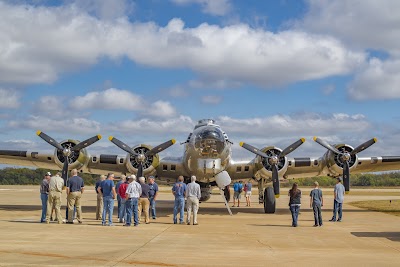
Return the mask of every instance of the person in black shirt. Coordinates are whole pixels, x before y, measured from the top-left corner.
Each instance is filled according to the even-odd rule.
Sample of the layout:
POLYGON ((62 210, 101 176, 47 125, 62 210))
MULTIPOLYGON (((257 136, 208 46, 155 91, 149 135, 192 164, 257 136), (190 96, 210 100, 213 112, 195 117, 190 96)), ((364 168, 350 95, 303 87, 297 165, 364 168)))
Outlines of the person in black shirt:
POLYGON ((149 185, 145 184, 145 178, 140 176, 139 181, 142 189, 142 193, 139 199, 139 203, 138 207, 139 213, 138 211, 139 222, 141 219, 141 214, 142 210, 144 211, 145 215, 145 223, 148 224, 150 223, 149 216, 149 209, 150 205, 149 198, 149 189, 150 191, 149 185))
POLYGON ((298 216, 301 204, 301 192, 299 188, 298 190, 298 186, 297 183, 294 183, 292 187, 293 188, 289 190, 288 194, 290 197, 289 206, 292 216, 292 225, 293 227, 297 227, 298 223, 297 224, 298 218, 298 216))

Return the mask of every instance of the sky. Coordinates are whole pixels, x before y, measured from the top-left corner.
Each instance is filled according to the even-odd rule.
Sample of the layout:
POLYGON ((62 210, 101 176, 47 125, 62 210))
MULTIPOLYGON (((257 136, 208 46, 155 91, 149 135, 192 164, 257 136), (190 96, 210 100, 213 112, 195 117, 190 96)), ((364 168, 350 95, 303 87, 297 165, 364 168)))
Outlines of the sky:
POLYGON ((327 151, 311 139, 317 135, 333 144, 346 143, 354 147, 373 137, 378 137, 378 143, 358 155, 363 156, 400 155, 400 15, 400 2, 395 0, 336 0, 279 0, 275 1, 237 0, 33 0, 0 1, 0 149, 47 151, 53 154, 53 149, 34 133, 39 129, 59 141, 67 139, 83 140, 97 134, 103 135, 103 139, 87 149, 91 153, 125 153, 108 141, 108 136, 113 135, 131 146, 142 143, 155 145, 173 138, 178 142, 160 156, 180 156, 183 152, 182 144, 199 119, 214 118, 233 142, 233 158, 239 160, 255 157, 237 144, 242 140, 257 147, 276 146, 282 149, 302 137, 307 141, 290 156, 318 157, 327 151))

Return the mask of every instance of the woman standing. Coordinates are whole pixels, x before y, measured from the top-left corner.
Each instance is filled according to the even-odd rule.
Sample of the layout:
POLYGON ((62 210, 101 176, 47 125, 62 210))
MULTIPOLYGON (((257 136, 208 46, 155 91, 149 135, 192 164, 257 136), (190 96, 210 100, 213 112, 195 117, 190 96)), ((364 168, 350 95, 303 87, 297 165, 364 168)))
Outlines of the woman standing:
POLYGON ((292 225, 293 227, 297 227, 298 216, 301 204, 301 192, 298 188, 298 187, 297 183, 294 183, 292 187, 293 188, 289 190, 288 194, 290 197, 289 205, 292 216, 292 225))

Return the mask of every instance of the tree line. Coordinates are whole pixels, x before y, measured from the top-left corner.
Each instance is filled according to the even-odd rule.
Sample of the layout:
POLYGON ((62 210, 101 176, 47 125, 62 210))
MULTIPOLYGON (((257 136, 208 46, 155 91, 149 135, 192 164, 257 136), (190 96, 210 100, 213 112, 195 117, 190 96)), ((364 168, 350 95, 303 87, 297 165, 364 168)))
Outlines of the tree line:
MULTIPOLYGON (((0 185, 38 185, 42 180, 45 173, 49 171, 54 175, 57 171, 39 168, 38 169, 22 168, 5 168, 0 170, 0 185)), ((387 173, 352 174, 350 182, 351 186, 360 186, 383 187, 400 186, 400 172, 391 172, 387 173)), ((314 181, 318 181, 321 186, 332 186, 336 184, 336 179, 331 177, 323 176, 321 177, 314 177, 295 179, 291 179, 286 183, 282 183, 282 187, 292 186, 295 181, 300 186, 313 186, 314 181)), ((84 180, 86 185, 94 185, 100 175, 81 173, 83 174, 79 174, 84 180)))

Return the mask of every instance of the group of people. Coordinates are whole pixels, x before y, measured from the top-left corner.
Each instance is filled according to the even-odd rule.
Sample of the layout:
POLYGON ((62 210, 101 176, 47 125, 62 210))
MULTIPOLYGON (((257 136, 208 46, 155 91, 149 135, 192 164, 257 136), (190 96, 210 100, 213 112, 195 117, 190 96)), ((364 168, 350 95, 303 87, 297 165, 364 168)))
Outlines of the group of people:
MULTIPOLYGON (((113 226, 113 219, 114 201, 117 197, 118 205, 118 222, 131 227, 133 216, 133 225, 137 226, 140 222, 141 215, 143 210, 145 223, 150 224, 150 212, 152 219, 156 220, 156 202, 159 189, 154 176, 149 176, 147 185, 143 176, 139 178, 137 183, 135 174, 128 177, 122 175, 119 182, 115 185, 113 172, 106 175, 101 175, 94 188, 97 194, 96 220, 101 220, 103 225, 113 226)), ((177 182, 173 185, 172 192, 174 196, 173 223, 177 225, 179 216, 179 223, 184 225, 185 221, 184 217, 185 201, 187 206, 186 224, 191 225, 191 216, 193 212, 193 225, 198 225, 197 216, 201 194, 200 186, 196 181, 196 176, 191 176, 191 183, 185 184, 183 176, 179 176, 177 182)), ((64 182, 59 171, 54 177, 47 171, 40 187, 42 206, 41 222, 49 223, 52 218, 53 211, 55 211, 55 219, 60 225, 63 221, 60 210, 61 206, 61 198, 64 182)), ((72 225, 76 213, 77 222, 82 224, 81 198, 84 191, 84 180, 78 176, 78 171, 73 169, 66 185, 67 202, 66 223, 72 225)), ((314 211, 314 227, 323 225, 322 215, 323 195, 318 182, 314 182, 315 187, 310 193, 310 207, 314 211)), ((292 226, 297 228, 302 193, 295 182, 288 193, 289 197, 289 206, 292 216, 292 226)), ((334 191, 334 199, 333 216, 329 221, 342 221, 342 205, 344 198, 345 189, 342 183, 342 178, 338 176, 334 191)), ((233 207, 240 207, 241 192, 245 191, 246 201, 246 206, 251 206, 251 199, 252 183, 234 182, 234 200, 233 207)))
MULTIPOLYGON (((319 183, 314 181, 314 189, 310 193, 310 206, 313 210, 314 216, 314 227, 323 226, 322 212, 323 202, 324 204, 322 191, 319 187, 319 183)), ((338 222, 342 222, 342 206, 344 199, 345 188, 342 183, 342 178, 338 176, 337 182, 334 188, 334 199, 333 216, 329 221, 333 222, 337 221, 338 222)), ((288 194, 290 198, 289 201, 289 206, 292 216, 292 226, 297 228, 298 224, 298 217, 300 209, 301 203, 301 196, 302 194, 300 189, 298 189, 298 184, 294 183, 288 194)))
POLYGON ((233 186, 234 191, 233 202, 233 206, 231 207, 235 207, 236 205, 236 200, 237 202, 237 207, 241 207, 240 206, 241 195, 243 191, 245 192, 246 206, 251 206, 251 201, 252 187, 252 183, 249 181, 243 185, 243 182, 241 181, 237 181, 239 182, 235 182, 233 186))

